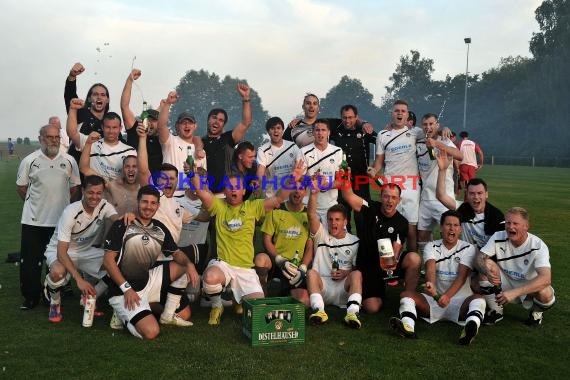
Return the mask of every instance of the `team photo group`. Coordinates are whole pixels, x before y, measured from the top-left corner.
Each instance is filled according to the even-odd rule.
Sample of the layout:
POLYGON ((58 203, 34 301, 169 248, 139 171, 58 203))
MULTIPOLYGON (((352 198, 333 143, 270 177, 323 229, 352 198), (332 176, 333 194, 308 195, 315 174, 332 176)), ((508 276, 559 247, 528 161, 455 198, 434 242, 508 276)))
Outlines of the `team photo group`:
POLYGON ((490 203, 487 182, 476 173, 484 164, 483 149, 462 130, 458 140, 451 129, 440 127, 436 113, 415 116, 406 100, 394 101, 389 124, 376 127, 360 118, 351 98, 333 115, 320 115, 319 97, 309 93, 299 99, 304 114, 289 121, 274 116, 264 121, 267 137, 260 147, 244 139, 253 119, 250 87, 242 82, 235 88, 241 99, 241 121, 227 126, 228 114, 222 107, 210 110, 206 120, 198 120, 189 112, 170 115, 180 96, 171 90, 154 110, 143 104, 142 113, 133 111, 131 93, 142 73, 136 68, 127 74, 120 98, 120 113, 109 111, 109 89, 102 83, 92 85, 84 99, 77 95, 77 80, 86 68, 80 63, 74 63, 65 82, 66 121, 46 115, 47 124, 39 128, 40 149, 21 159, 15 184, 23 203, 21 224, 20 283, 24 311, 48 304, 46 311, 50 323, 63 323, 65 307, 76 307, 72 285, 80 292, 84 326, 89 327, 108 303, 114 312, 106 314, 111 329, 124 329, 144 340, 158 337, 161 326, 192 327, 192 307, 210 307, 208 327, 221 325, 223 312, 243 313, 243 299, 290 295, 305 305, 310 325, 329 323, 328 307, 335 306, 347 310, 340 322, 353 329, 362 328, 361 314, 389 313, 389 326, 401 337, 414 339, 419 318, 430 324, 445 320, 458 324, 458 344, 469 346, 484 325, 499 324, 509 303, 528 309, 527 326, 535 327, 543 324, 543 313, 555 304, 548 246, 529 231, 529 213, 513 199, 511 208, 502 211, 490 203), (400 294, 399 310, 383 308, 387 293, 400 294))

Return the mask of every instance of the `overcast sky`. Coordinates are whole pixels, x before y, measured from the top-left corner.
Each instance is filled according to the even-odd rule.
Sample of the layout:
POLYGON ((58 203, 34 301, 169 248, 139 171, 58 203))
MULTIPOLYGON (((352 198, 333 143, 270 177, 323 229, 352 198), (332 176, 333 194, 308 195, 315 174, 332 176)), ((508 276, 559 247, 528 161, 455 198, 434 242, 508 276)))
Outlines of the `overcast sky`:
MULTIPOLYGON (((299 112, 303 95, 310 91, 321 97, 345 75, 360 79, 379 104, 400 57, 412 49, 420 51, 421 56, 434 59, 435 79, 464 72, 466 60, 464 37, 472 37, 468 66, 471 73, 480 73, 498 65, 502 56, 530 56, 528 45, 533 32, 539 31, 533 13, 542 0, 402 0, 398 1, 250 0, 166 1, 120 0, 79 1, 53 0, 42 2, 23 0, 3 0, 0 21, 2 56, 0 60, 0 110, 3 117, 0 139, 23 137, 36 138, 39 127, 46 123, 50 115, 59 115, 65 125, 63 91, 65 78, 74 62, 82 62, 87 71, 78 78, 78 94, 83 98, 92 83, 102 82, 110 88, 111 110, 119 111, 120 92, 133 62, 143 73, 133 94, 132 107, 136 113, 141 110, 143 95, 152 104, 157 104, 179 81, 186 71, 204 69, 219 75, 245 78, 258 92, 268 112, 288 120, 299 112)), ((199 121, 201 135, 205 121, 199 121)))

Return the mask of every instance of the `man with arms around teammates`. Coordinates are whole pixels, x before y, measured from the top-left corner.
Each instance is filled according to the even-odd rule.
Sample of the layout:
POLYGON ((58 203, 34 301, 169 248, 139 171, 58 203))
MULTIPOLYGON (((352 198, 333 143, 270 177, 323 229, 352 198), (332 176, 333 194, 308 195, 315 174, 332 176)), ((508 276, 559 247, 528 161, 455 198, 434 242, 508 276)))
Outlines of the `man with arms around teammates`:
POLYGON ((225 286, 230 286, 236 302, 240 303, 243 298, 263 298, 264 294, 258 275, 253 267, 254 263, 254 253, 253 238, 256 222, 260 220, 270 211, 280 206, 294 188, 303 171, 303 164, 300 160, 296 164, 292 174, 292 181, 288 186, 283 188, 272 198, 243 201, 245 191, 241 177, 230 176, 223 179, 225 199, 218 198, 206 188, 196 172, 192 174, 192 183, 205 209, 216 218, 213 222, 217 237, 217 259, 211 260, 203 274, 203 287, 205 295, 209 296, 212 301, 212 307, 208 324, 215 326, 219 325, 223 311, 221 294, 225 286))

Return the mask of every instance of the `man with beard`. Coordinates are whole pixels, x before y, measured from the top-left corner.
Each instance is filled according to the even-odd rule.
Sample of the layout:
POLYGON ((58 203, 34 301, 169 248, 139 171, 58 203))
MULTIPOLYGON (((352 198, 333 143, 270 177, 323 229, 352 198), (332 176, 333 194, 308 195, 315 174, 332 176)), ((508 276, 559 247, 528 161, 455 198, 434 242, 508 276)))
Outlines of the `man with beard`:
POLYGON ((151 310, 151 303, 164 303, 164 309, 159 317, 160 324, 182 327, 192 326, 192 322, 187 320, 190 316, 190 308, 182 296, 189 281, 196 287, 200 278, 194 266, 177 246, 167 228, 153 217, 159 206, 160 196, 158 191, 149 185, 141 187, 137 195, 137 212, 135 221, 128 226, 115 222, 106 237, 105 247, 104 266, 113 281, 109 288, 110 297, 109 301, 119 319, 134 336, 144 339, 155 339, 160 331, 159 325, 151 310), (159 258, 164 255, 171 256, 173 260, 160 263, 159 258))
POLYGON ((121 132, 121 119, 119 115, 114 112, 108 112, 103 117, 103 137, 97 132, 92 132, 88 135, 79 132, 77 128, 77 120, 78 110, 83 109, 84 101, 80 99, 72 99, 69 110, 66 129, 69 137, 74 144, 82 149, 88 140, 99 134, 99 139, 92 148, 90 156, 90 166, 95 172, 109 182, 120 176, 123 164, 123 159, 129 155, 136 155, 137 151, 132 147, 120 141, 119 136, 121 132))
MULTIPOLYGON (((134 68, 127 78, 121 95, 120 104, 123 120, 127 136, 127 144, 138 150, 139 139, 136 130, 139 122, 130 107, 130 103, 133 83, 142 75, 141 70, 134 68)), ((163 161, 162 149, 158 137, 158 124, 159 112, 154 109, 148 109, 148 129, 147 148, 149 165, 151 172, 158 171, 163 161)))
POLYGON ((262 145, 257 152, 257 161, 258 165, 257 172, 257 177, 261 182, 266 197, 270 197, 275 195, 279 188, 281 179, 286 175, 290 174, 296 161, 301 159, 302 155, 300 150, 294 142, 283 140, 284 124, 281 118, 277 117, 272 117, 266 121, 265 127, 270 139, 270 141, 262 145), (267 185, 263 186, 264 182, 267 185))
POLYGON ((60 152, 60 129, 53 125, 46 125, 39 130, 39 140, 41 148, 27 156, 21 161, 17 175, 17 192, 24 202, 21 221, 22 228, 21 232, 20 287, 24 301, 21 307, 22 310, 32 309, 38 304, 42 290, 41 277, 45 249, 53 233, 63 209, 70 203, 70 199, 78 189, 80 184, 79 173, 76 161, 70 155, 60 152))
MULTIPOLYGON (((106 182, 104 198, 113 205, 119 214, 136 211, 136 196, 140 187, 138 180, 137 157, 133 155, 129 155, 124 158, 121 176, 110 182, 106 182)), ((85 176, 98 174, 90 167, 90 157, 92 144, 98 141, 98 133, 92 133, 86 142, 80 160, 80 171, 85 176)))
POLYGON ((401 199, 401 190, 398 185, 389 183, 385 184, 380 194, 381 202, 366 200, 353 193, 352 188, 342 189, 343 198, 355 212, 355 217, 360 217, 364 228, 358 233, 361 241, 356 262, 358 268, 362 273, 363 298, 362 307, 367 313, 376 313, 381 309, 386 292, 385 282, 383 278, 384 274, 379 263, 378 240, 390 238, 394 249, 394 255, 397 265, 394 274, 405 281, 405 290, 414 290, 418 284, 421 259, 416 252, 401 250, 407 239, 408 227, 408 220, 396 209, 401 199))

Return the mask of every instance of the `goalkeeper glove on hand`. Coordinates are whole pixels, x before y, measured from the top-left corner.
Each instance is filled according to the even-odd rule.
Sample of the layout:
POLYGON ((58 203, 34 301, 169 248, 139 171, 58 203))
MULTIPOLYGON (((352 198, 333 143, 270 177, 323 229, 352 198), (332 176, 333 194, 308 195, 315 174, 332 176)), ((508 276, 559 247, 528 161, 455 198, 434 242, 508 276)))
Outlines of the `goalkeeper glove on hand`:
POLYGON ((301 264, 298 268, 297 274, 290 279, 289 282, 292 286, 297 287, 299 287, 305 279, 306 277, 307 268, 305 264, 301 264))
POLYGON ((284 258, 280 255, 279 255, 275 258, 275 262, 279 267, 282 272, 283 275, 286 279, 291 280, 291 278, 297 275, 298 271, 298 267, 292 263, 288 260, 284 258))

